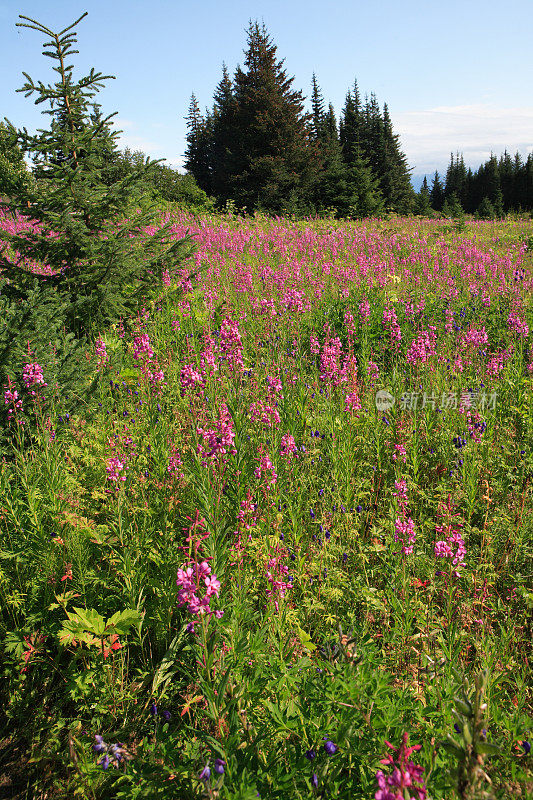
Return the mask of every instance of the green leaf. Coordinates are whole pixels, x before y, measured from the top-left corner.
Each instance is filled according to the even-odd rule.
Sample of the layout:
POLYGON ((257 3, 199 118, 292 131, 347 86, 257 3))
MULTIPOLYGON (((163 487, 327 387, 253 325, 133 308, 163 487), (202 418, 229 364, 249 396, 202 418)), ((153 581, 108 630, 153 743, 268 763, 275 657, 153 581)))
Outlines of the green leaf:
POLYGON ((485 742, 477 742, 476 749, 478 753, 485 755, 496 755, 501 753, 501 748, 493 743, 485 742))
POLYGON ((67 612, 70 620, 84 629, 98 637, 102 637, 105 630, 105 625, 104 618, 93 609, 74 608, 74 613, 70 612, 67 612))
POLYGON ((127 609, 121 612, 116 612, 112 617, 108 619, 105 625, 105 632, 109 633, 126 634, 132 626, 137 625, 142 621, 143 617, 141 613, 132 609, 127 609))

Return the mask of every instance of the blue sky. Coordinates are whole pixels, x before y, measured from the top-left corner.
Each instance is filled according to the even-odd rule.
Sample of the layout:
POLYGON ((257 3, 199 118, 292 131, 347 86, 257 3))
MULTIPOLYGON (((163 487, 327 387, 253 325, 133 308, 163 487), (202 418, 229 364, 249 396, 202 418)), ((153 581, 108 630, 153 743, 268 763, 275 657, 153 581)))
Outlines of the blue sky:
POLYGON ((347 90, 356 77, 362 94, 374 91, 381 105, 387 101, 394 125, 415 175, 445 170, 451 151, 461 150, 468 165, 477 166, 493 152, 533 151, 533 48, 531 42, 533 0, 363 0, 333 0, 327 5, 317 0, 241 0, 165 1, 161 0, 0 0, 0 67, 2 76, 0 118, 7 117, 17 126, 32 129, 44 125, 39 108, 15 90, 23 84, 23 69, 36 80, 53 81, 52 61, 41 56, 42 37, 35 31, 14 27, 20 13, 36 19, 58 32, 87 10, 89 14, 77 27, 79 56, 74 56, 77 78, 94 66, 96 70, 116 76, 98 96, 105 112, 118 111, 117 119, 123 132, 120 145, 142 150, 153 158, 166 158, 171 165, 181 166, 185 146, 185 116, 193 90, 202 108, 212 105, 212 95, 225 61, 231 73, 243 60, 249 19, 264 22, 296 87, 309 96, 312 72, 316 73, 325 98, 339 114, 347 90))

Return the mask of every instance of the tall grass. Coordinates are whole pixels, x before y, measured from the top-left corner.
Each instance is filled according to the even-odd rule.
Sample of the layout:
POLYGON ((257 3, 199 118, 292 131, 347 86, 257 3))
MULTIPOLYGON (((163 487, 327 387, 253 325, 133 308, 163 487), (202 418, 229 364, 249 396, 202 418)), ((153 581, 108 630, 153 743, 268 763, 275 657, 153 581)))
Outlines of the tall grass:
POLYGON ((348 222, 174 215, 174 235, 194 234, 198 272, 182 300, 174 299, 192 265, 167 278, 159 299, 136 318, 102 332, 91 358, 99 380, 96 398, 68 417, 54 388, 37 381, 35 371, 13 376, 5 397, 12 437, 1 466, 1 626, 3 651, 4 769, 19 797, 190 798, 425 797, 446 798, 530 796, 531 676, 533 411, 531 222, 453 224, 401 219, 348 222))

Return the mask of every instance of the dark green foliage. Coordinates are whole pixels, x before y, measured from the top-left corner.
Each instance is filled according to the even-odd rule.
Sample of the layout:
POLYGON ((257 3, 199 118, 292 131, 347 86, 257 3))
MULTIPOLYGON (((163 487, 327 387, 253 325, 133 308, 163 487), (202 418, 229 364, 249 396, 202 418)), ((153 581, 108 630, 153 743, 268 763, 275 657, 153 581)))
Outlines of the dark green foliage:
POLYGON ((93 99, 108 77, 93 70, 75 83, 68 59, 76 52, 74 28, 86 14, 57 34, 32 19, 21 16, 19 26, 33 29, 50 38, 44 45, 44 53, 53 59, 58 79, 54 85, 35 82, 25 72, 26 82, 20 91, 48 106, 43 113, 50 117, 50 127, 31 135, 26 129, 18 130, 8 121, 7 129, 10 143, 14 143, 33 160, 35 180, 15 181, 2 205, 3 212, 39 225, 16 233, 2 233, 6 244, 0 254, 2 277, 1 293, 4 327, 0 339, 0 378, 2 384, 17 365, 20 370, 20 353, 26 351, 26 360, 35 358, 32 354, 43 352, 48 349, 52 330, 63 339, 58 358, 63 361, 72 349, 71 335, 79 339, 137 308, 140 301, 146 302, 162 270, 173 267, 183 258, 185 240, 170 242, 168 226, 151 236, 143 234, 142 228, 156 220, 152 208, 133 216, 132 199, 137 203, 145 191, 147 178, 158 164, 144 161, 122 176, 111 177, 118 133, 111 128, 112 114, 103 119, 93 99), (32 271, 32 262, 45 266, 38 274, 32 271))
POLYGON ((459 198, 455 192, 448 197, 445 198, 444 204, 442 210, 443 214, 447 217, 455 219, 461 219, 464 215, 464 211, 461 204, 459 198))
POLYGON ((478 208, 476 216, 480 219, 488 220, 496 217, 495 209, 490 200, 486 197, 484 197, 478 208))
POLYGON ((16 137, 11 133, 3 122, 0 122, 0 198, 4 196, 9 196, 14 190, 17 185, 21 183, 32 183, 32 177, 25 164, 22 152, 18 146, 16 137))
POLYGON ((420 190, 416 198, 415 207, 415 212, 417 215, 426 217, 431 215, 432 211, 431 202, 431 194, 428 185, 426 176, 424 176, 423 182, 420 190))
POLYGON ((430 197, 431 203, 432 208, 437 211, 441 211, 444 203, 444 188, 438 172, 436 171, 433 179, 432 186, 430 193, 430 197))
POLYGON ((448 199, 455 195, 461 204, 465 203, 466 193, 466 189, 467 171, 464 162, 463 156, 458 153, 454 156, 452 152, 446 175, 445 188, 445 198, 448 199))
POLYGON ((195 95, 192 93, 188 114, 186 118, 188 127, 187 140, 188 145, 185 154, 185 167, 194 177, 199 186, 208 194, 212 194, 211 157, 211 120, 209 114, 205 120, 200 111, 195 95))
POLYGON ((232 196, 237 205, 252 209, 258 208, 282 213, 287 201, 305 206, 318 164, 311 159, 309 114, 304 113, 304 99, 301 92, 293 90, 292 82, 275 54, 277 50, 264 26, 253 23, 248 30, 248 48, 245 60, 246 72, 238 66, 234 80, 234 92, 236 111, 234 119, 235 149, 230 181, 232 196))
MULTIPOLYGON (((146 172, 145 179, 138 187, 138 197, 140 201, 146 193, 155 203, 162 200, 174 203, 184 208, 191 208, 195 210, 210 210, 213 204, 209 197, 197 184, 192 174, 182 174, 171 167, 158 162, 154 167, 146 172)), ((115 153, 107 166, 105 178, 107 184, 110 185, 138 171, 146 163, 147 157, 140 151, 132 151, 127 147, 123 152, 115 153)))
POLYGON ((455 195, 466 212, 476 215, 494 213, 495 217, 500 218, 510 211, 521 212, 533 210, 533 154, 529 155, 525 163, 518 152, 513 159, 506 150, 498 160, 494 154, 476 170, 466 169, 462 154, 451 155, 450 163, 447 169, 445 187, 439 186, 435 192, 432 188, 431 205, 436 210, 442 210, 443 197, 449 198, 455 195), (485 200, 490 203, 491 209, 485 200))
POLYGON ((255 23, 249 26, 245 70, 238 67, 232 81, 224 65, 222 78, 215 92, 213 110, 203 117, 193 94, 187 118, 188 130, 185 166, 205 192, 214 194, 222 207, 229 199, 250 211, 260 209, 278 213, 302 210, 307 207, 318 166, 317 160, 312 158, 309 116, 303 110, 303 96, 292 88, 292 81, 276 58, 276 48, 265 28, 255 23))
POLYGON ((31 19, 27 23, 17 23, 51 37, 45 45, 47 54, 57 62, 58 81, 53 85, 37 84, 26 74, 25 96, 37 95, 36 104, 47 102, 51 108, 43 112, 51 117, 50 128, 31 135, 25 129, 17 131, 9 122, 8 129, 24 153, 33 155, 36 183, 18 185, 4 204, 6 210, 37 222, 41 227, 31 232, 7 236, 11 251, 3 250, 0 262, 6 282, 1 293, 11 301, 22 301, 34 284, 55 289, 60 307, 65 307, 67 329, 79 336, 131 310, 153 282, 154 275, 180 258, 183 242, 168 244, 168 228, 151 237, 139 237, 142 227, 154 219, 150 211, 131 220, 125 219, 135 187, 142 187, 155 164, 147 162, 110 184, 108 174, 118 132, 111 132, 111 115, 102 120, 92 100, 108 77, 94 71, 74 84, 71 66, 65 66, 65 59, 74 53, 75 34, 72 29, 77 22, 57 34, 31 19), (22 259, 29 259, 48 265, 50 274, 36 276, 29 271, 22 259), (23 258, 14 256, 13 249, 23 258))
POLYGON ((386 103, 383 110, 383 128, 379 135, 379 141, 381 145, 381 162, 378 168, 378 175, 380 175, 380 185, 385 198, 386 204, 393 211, 403 214, 409 214, 413 209, 415 201, 415 195, 411 184, 409 175, 410 171, 406 157, 402 151, 398 135, 394 133, 392 123, 386 103))
POLYGON ((185 166, 203 190, 215 196, 221 208, 230 200, 248 211, 260 209, 275 213, 307 213, 331 209, 344 216, 379 214, 384 209, 409 214, 414 204, 414 193, 410 184, 409 169, 385 106, 382 114, 374 94, 363 109, 357 84, 348 92, 338 131, 333 107, 325 111, 325 102, 315 74, 312 78, 311 114, 305 113, 302 93, 294 90, 281 61, 277 61, 275 46, 265 27, 250 23, 244 69, 238 67, 232 80, 224 65, 222 78, 215 92, 213 109, 203 117, 193 94, 187 118, 188 132, 185 166))

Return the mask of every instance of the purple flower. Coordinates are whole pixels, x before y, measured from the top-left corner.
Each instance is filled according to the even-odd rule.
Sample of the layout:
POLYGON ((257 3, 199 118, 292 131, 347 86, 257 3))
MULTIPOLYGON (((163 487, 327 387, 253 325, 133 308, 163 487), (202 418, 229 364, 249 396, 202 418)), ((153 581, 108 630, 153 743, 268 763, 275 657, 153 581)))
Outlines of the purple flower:
POLYGON ((103 739, 104 738, 100 735, 95 735, 95 738, 96 742, 93 746, 93 748, 94 752, 98 753, 103 752, 106 750, 107 746, 103 739))
POLYGON ((337 747, 332 741, 328 740, 327 740, 324 745, 324 748, 328 756, 334 755, 338 748, 337 747))
POLYGON ((163 710, 161 713, 162 716, 166 722, 169 722, 171 718, 171 713, 167 710, 163 710))
POLYGON ((107 770, 109 766, 110 760, 109 756, 106 752, 102 757, 97 763, 98 765, 102 767, 103 770, 107 770))
POLYGON ((220 775, 224 774, 224 770, 226 763, 224 760, 220 759, 216 759, 215 761, 214 768, 215 772, 220 775))
POLYGON ((526 755, 530 753, 531 749, 531 745, 529 741, 525 740, 520 742, 521 745, 526 755))
POLYGON ((200 780, 207 782, 209 780, 211 773, 210 769, 208 765, 205 765, 201 771, 198 776, 200 780))
POLYGON ((157 714, 157 707, 155 703, 152 703, 149 708, 150 714, 155 717, 157 714))
POLYGON ((316 751, 313 749, 309 749, 311 750, 306 751, 305 756, 309 761, 313 760, 316 756, 316 751))
POLYGON ((312 785, 314 788, 318 788, 318 777, 316 773, 313 773, 311 780, 312 785))

